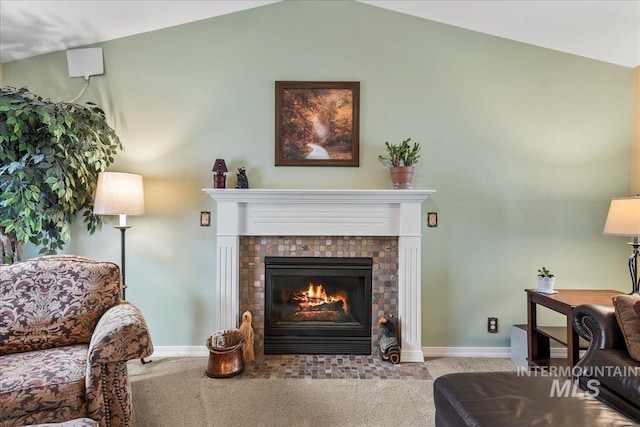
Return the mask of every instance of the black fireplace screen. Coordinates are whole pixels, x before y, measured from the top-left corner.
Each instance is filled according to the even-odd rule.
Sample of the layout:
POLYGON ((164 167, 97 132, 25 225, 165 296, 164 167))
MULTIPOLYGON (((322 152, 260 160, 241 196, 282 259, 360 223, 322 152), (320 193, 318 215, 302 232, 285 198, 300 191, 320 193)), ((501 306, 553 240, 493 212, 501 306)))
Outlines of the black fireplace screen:
POLYGON ((371 354, 371 280, 372 262, 371 258, 346 258, 280 257, 265 257, 265 354, 371 354))

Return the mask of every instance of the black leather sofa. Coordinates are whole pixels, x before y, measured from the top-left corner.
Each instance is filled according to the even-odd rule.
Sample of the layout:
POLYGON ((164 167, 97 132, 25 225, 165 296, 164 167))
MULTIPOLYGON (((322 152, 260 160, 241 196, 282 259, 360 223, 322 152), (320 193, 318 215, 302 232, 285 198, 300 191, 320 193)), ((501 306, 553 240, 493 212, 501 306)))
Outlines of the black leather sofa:
POLYGON ((639 425, 627 417, 579 389, 571 390, 568 386, 572 385, 571 380, 565 377, 519 375, 514 372, 486 372, 482 373, 455 373, 442 376, 434 381, 435 427, 523 427, 542 426, 565 427, 592 427, 635 426, 639 425), (554 394, 553 390, 559 391, 560 386, 566 391, 554 394))
POLYGON ((434 401, 436 409, 435 427, 472 426, 476 427, 575 426, 638 426, 640 422, 640 364, 629 356, 623 335, 618 325, 613 307, 590 305, 582 305, 574 309, 573 325, 579 335, 591 342, 589 348, 572 372, 573 378, 554 376, 544 371, 530 371, 530 376, 520 372, 455 373, 438 377, 434 383, 434 401), (570 390, 566 381, 575 388, 570 390))
POLYGON ((587 390, 601 400, 634 420, 640 422, 640 363, 630 357, 622 332, 618 324, 613 307, 597 305, 580 305, 575 308, 573 319, 574 328, 580 336, 590 341, 589 347, 584 355, 580 360, 573 372, 582 389, 587 390))

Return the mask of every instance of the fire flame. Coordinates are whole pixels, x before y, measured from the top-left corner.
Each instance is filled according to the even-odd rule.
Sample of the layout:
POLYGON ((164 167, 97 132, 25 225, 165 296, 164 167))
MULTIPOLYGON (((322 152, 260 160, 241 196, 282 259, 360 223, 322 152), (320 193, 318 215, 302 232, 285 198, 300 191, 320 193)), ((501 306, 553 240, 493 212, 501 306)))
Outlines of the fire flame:
POLYGON ((346 313, 348 310, 346 294, 339 293, 335 295, 328 295, 322 284, 317 284, 309 283, 307 290, 300 293, 295 294, 294 299, 299 302, 300 309, 308 309, 330 303, 342 301, 343 309, 346 313))

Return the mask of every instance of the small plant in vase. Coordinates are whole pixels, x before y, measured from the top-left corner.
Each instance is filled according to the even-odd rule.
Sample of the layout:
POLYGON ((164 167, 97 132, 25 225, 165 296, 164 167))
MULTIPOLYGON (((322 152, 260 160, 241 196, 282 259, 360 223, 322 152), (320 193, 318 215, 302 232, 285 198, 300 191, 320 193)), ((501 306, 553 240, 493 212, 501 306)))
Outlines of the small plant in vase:
POLYGON ((550 270, 543 266, 541 269, 538 269, 538 291, 550 294, 555 292, 554 290, 555 278, 553 274, 551 274, 550 270))
POLYGON ((400 189, 408 189, 413 188, 412 183, 413 174, 415 169, 413 165, 416 164, 420 156, 421 147, 419 143, 410 144, 411 138, 408 138, 399 144, 391 144, 385 141, 385 145, 387 156, 379 155, 379 160, 390 167, 390 173, 393 184, 393 188, 400 189))

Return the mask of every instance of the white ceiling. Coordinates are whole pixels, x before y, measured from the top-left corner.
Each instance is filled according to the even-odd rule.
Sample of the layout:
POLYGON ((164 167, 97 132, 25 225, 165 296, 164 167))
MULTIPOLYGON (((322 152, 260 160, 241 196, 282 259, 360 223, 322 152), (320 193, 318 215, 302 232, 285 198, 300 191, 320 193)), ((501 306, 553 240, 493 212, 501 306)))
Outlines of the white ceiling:
MULTIPOLYGON (((456 26, 628 67, 640 66, 640 0, 509 0, 439 0, 407 1, 363 1, 364 3, 456 26)), ((230 0, 226 1, 116 0, 76 0, 68 1, 0 0, 0 59, 1 63, 150 31, 269 4, 276 1, 230 0)))

